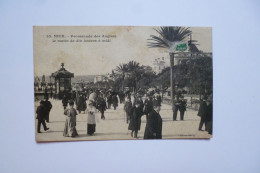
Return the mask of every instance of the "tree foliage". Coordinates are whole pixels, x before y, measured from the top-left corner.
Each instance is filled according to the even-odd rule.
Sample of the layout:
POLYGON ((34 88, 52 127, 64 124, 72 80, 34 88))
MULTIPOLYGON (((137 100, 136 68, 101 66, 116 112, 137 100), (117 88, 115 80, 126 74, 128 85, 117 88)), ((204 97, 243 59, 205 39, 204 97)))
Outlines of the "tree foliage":
MULTIPOLYGON (((189 60, 184 60, 179 64, 175 66, 173 70, 174 80, 177 88, 182 89, 186 88, 185 87, 189 88, 189 92, 196 94, 208 92, 210 93, 212 90, 212 80, 213 82, 212 74, 213 70, 212 65, 212 58, 208 57, 203 57, 205 58, 201 58, 189 60)), ((152 82, 152 85, 157 87, 164 88, 170 87, 170 67, 167 67, 160 73, 157 76, 152 82)))
POLYGON ((150 48, 170 48, 172 44, 172 42, 178 41, 182 41, 192 32, 188 29, 190 28, 180 27, 159 27, 158 29, 154 29, 159 35, 160 36, 150 35, 151 38, 148 39, 148 44, 146 45, 150 48))

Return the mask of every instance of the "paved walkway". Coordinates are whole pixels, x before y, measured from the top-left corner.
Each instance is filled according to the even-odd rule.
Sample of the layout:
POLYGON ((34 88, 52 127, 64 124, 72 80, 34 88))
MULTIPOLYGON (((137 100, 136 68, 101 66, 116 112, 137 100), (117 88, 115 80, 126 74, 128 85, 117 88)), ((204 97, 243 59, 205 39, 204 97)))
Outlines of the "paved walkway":
MULTIPOLYGON (((128 124, 126 124, 126 119, 125 114, 123 110, 123 104, 119 104, 117 110, 108 109, 105 113, 106 120, 100 120, 101 115, 98 112, 99 121, 97 122, 95 135, 91 136, 87 135, 87 114, 82 113, 77 116, 77 124, 76 128, 79 136, 75 137, 76 138, 66 137, 63 136, 63 132, 66 118, 63 114, 63 109, 62 104, 60 100, 50 100, 53 106, 53 107, 50 113, 50 123, 47 123, 47 127, 51 128, 47 131, 45 133, 42 126, 41 128, 42 134, 36 133, 36 137, 37 141, 67 141, 90 140, 100 140, 135 139, 130 136, 130 131, 128 131, 128 124)), ((185 113, 184 117, 184 121, 179 121, 180 117, 178 112, 177 121, 172 121, 172 113, 170 105, 163 104, 161 108, 160 114, 163 120, 162 139, 179 138, 210 138, 211 136, 207 132, 203 131, 198 131, 198 127, 200 119, 195 111, 188 109, 185 113)), ((138 134, 138 139, 143 139, 144 132, 146 124, 146 118, 144 115, 142 118, 141 129, 138 134)), ((39 104, 39 102, 35 102, 35 109, 39 104)), ((35 128, 37 123, 37 119, 35 122, 35 128)))

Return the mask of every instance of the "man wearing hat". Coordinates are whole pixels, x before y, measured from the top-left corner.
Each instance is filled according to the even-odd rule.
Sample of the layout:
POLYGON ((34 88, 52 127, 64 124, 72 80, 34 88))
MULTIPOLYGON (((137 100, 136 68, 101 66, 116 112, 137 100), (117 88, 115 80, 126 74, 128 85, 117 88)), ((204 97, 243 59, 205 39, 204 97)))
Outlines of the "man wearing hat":
POLYGON ((103 94, 99 94, 97 98, 97 109, 100 111, 101 115, 101 119, 105 120, 104 111, 105 113, 106 108, 106 104, 103 94))
POLYGON ((200 104, 199 110, 198 112, 198 116, 202 117, 201 118, 199 125, 199 129, 197 130, 202 131, 203 124, 205 124, 205 129, 206 127, 206 120, 207 110, 207 106, 206 99, 207 101, 207 96, 204 96, 200 104))
POLYGON ((183 96, 180 97, 179 106, 180 116, 180 120, 184 120, 184 112, 185 114, 187 104, 186 101, 185 101, 183 96))
POLYGON ((44 103, 44 107, 46 111, 46 115, 45 116, 46 122, 50 123, 49 122, 49 115, 51 108, 52 110, 52 105, 50 101, 49 100, 48 96, 46 96, 45 99, 44 103))
POLYGON ((44 106, 44 102, 42 99, 40 102, 40 105, 38 106, 36 111, 37 115, 36 119, 38 119, 37 130, 38 133, 41 133, 40 129, 41 127, 41 123, 43 126, 45 131, 47 131, 49 128, 48 129, 45 122, 46 110, 44 106))
POLYGON ((154 102, 152 111, 150 112, 149 112, 147 121, 144 135, 144 139, 162 139, 162 119, 159 113, 160 111, 160 106, 159 102, 154 102))
POLYGON ((177 116, 179 108, 179 99, 176 95, 175 97, 176 99, 175 100, 175 104, 174 102, 175 108, 173 114, 173 121, 176 121, 177 120, 177 116))
POLYGON ((146 120, 147 122, 149 112, 151 112, 153 108, 153 100, 151 95, 150 97, 148 92, 146 95, 146 97, 144 102, 144 106, 143 111, 146 116, 146 120))
POLYGON ((112 97, 112 101, 114 109, 115 111, 118 106, 118 99, 116 94, 115 93, 112 97))
POLYGON ((68 99, 66 95, 64 95, 62 100, 62 104, 64 108, 64 110, 65 110, 68 104, 68 99))
POLYGON ((206 102, 207 106, 206 117, 205 116, 206 126, 206 132, 207 130, 209 134, 212 134, 212 129, 213 113, 213 106, 212 99, 212 95, 210 95, 207 100, 206 102))

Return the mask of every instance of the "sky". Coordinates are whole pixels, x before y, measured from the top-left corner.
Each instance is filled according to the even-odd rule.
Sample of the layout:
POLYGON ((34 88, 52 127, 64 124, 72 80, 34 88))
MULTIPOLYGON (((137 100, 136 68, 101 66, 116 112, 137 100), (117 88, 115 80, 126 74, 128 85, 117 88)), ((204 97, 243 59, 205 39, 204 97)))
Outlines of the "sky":
MULTIPOLYGON (((148 65, 152 66, 153 59, 164 57, 169 62, 169 54, 167 49, 159 48, 148 48, 147 45, 148 38, 152 35, 159 35, 154 29, 159 27, 148 27, 126 26, 122 27, 118 26, 106 26, 108 27, 94 26, 35 26, 33 35, 34 47, 34 76, 50 75, 61 67, 61 63, 65 63, 65 68, 76 75, 97 75, 109 73, 120 64, 129 62, 131 60, 137 61, 142 65, 148 65), (101 42, 76 42, 77 38, 71 36, 71 35, 78 36, 82 36, 86 37, 78 39, 94 40, 101 40, 101 42), (102 42, 105 37, 102 38, 103 35, 108 36, 114 36, 107 42, 102 42), (57 42, 59 40, 69 40, 74 39, 75 42, 57 42), (63 38, 55 38, 53 37, 63 35, 63 38), (101 38, 94 38, 95 35, 101 38)), ((208 27, 191 27, 192 35, 192 39, 199 41, 197 47, 204 52, 212 52, 212 28, 208 27)))

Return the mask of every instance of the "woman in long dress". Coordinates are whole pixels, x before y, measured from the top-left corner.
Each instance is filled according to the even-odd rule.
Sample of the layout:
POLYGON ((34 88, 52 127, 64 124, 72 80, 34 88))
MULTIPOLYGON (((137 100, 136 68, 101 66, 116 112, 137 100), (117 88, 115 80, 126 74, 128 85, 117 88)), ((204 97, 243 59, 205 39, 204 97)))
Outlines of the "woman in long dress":
POLYGON ((69 108, 66 108, 64 112, 64 114, 66 117, 65 126, 63 136, 68 137, 73 137, 78 136, 78 134, 76 128, 76 117, 77 113, 76 109, 73 108, 74 104, 75 103, 71 100, 69 103, 69 108))
POLYGON ((143 114, 142 108, 141 106, 141 102, 136 100, 135 105, 132 109, 132 113, 130 118, 130 122, 128 128, 128 130, 131 130, 131 135, 133 138, 133 132, 134 134, 134 138, 137 138, 138 131, 140 130, 141 122, 141 117, 143 114))

